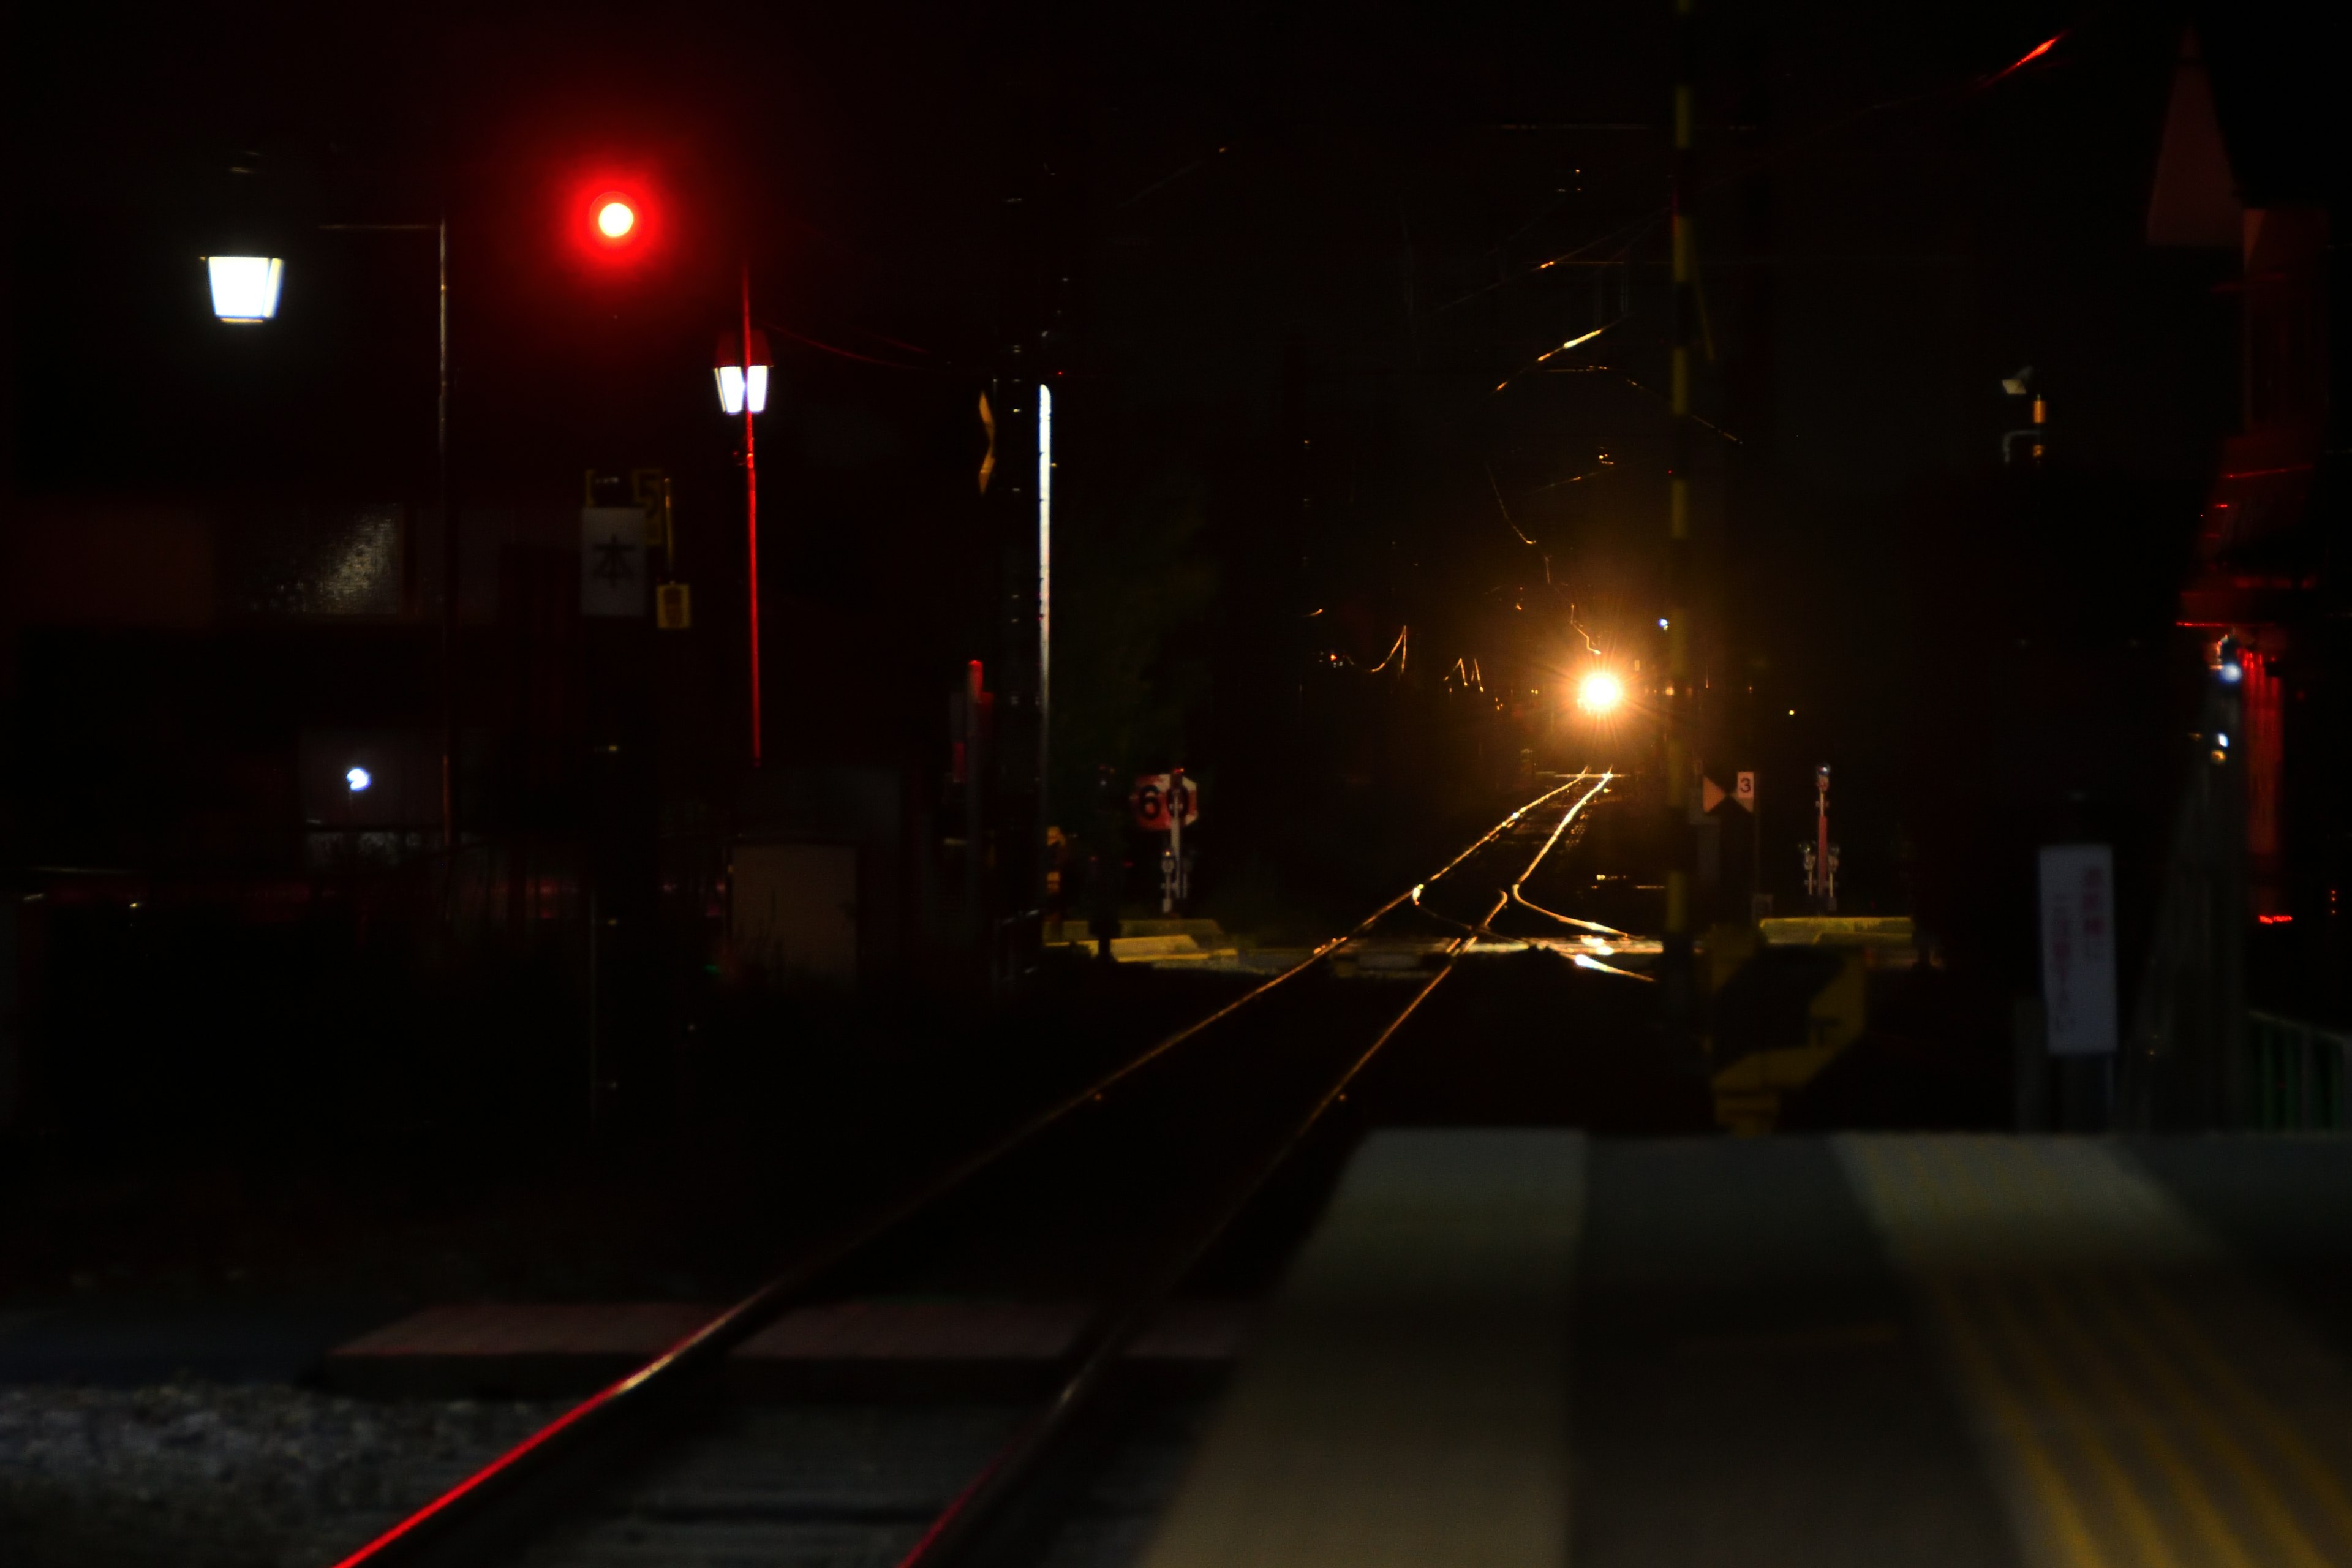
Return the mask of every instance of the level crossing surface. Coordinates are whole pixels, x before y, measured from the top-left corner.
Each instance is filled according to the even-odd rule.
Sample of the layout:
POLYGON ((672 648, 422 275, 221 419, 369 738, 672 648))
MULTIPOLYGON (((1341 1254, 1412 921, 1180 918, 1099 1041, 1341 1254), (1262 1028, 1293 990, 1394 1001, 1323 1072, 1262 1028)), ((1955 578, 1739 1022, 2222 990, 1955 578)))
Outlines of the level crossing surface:
POLYGON ((1820 1139, 1594 1141, 1563 1130, 1421 1129, 1371 1134, 1282 1287, 1139 1561, 1147 1564, 1918 1564, 2188 1568, 2352 1564, 2352 1378, 2342 1344, 2242 1239, 2213 1220, 2280 1164, 2268 1144, 2213 1140, 2189 1152, 2092 1139, 1883 1134, 1820 1139))

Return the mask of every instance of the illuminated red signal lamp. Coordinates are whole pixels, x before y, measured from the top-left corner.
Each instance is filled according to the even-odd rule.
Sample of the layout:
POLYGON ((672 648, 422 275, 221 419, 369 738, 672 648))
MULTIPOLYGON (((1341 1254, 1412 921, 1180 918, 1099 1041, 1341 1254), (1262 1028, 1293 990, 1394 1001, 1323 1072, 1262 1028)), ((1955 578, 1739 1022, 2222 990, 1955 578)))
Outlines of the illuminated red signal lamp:
POLYGON ((610 257, 632 252, 645 240, 648 220, 644 203, 635 194, 621 189, 606 189, 594 195, 585 208, 585 226, 591 249, 610 257))

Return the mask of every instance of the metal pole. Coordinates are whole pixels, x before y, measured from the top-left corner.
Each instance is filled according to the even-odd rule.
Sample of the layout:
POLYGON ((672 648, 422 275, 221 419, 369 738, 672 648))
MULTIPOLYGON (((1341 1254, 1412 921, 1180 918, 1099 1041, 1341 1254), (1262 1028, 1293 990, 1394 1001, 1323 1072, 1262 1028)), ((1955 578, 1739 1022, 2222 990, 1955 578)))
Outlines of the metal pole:
POLYGON ((1825 764, 1817 770, 1816 872, 1817 881, 1816 901, 1819 912, 1834 912, 1834 891, 1831 874, 1828 808, 1829 768, 1825 764))
POLYGON ((1046 842, 1049 818, 1051 616, 1052 596, 1052 555, 1053 400, 1050 387, 1041 381, 1037 388, 1038 455, 1037 459, 1037 773, 1036 828, 1041 898, 1045 869, 1052 865, 1052 853, 1046 842))
POLYGON ((448 442, 450 359, 447 226, 445 216, 436 224, 437 247, 438 374, 436 410, 436 457, 438 498, 443 536, 441 640, 442 714, 441 806, 444 848, 453 852, 457 843, 456 758, 458 731, 457 649, 458 631, 459 550, 460 532, 451 494, 448 442))
POLYGON ((975 952, 987 958, 988 926, 985 877, 986 848, 987 768, 992 762, 986 728, 985 672, 983 662, 977 659, 967 661, 964 684, 965 898, 969 937, 975 952))
POLYGON ((1186 793, 1183 769, 1178 767, 1171 772, 1168 797, 1170 861, 1168 883, 1168 913, 1181 913, 1185 892, 1182 830, 1186 793))
POLYGON ((1762 851, 1764 838, 1761 826, 1761 792, 1759 776, 1757 788, 1751 793, 1751 893, 1747 924, 1756 926, 1760 918, 1762 851))
POLYGON ((591 1134, 596 1131, 600 1117, 602 1095, 602 1079, 598 974, 599 898, 592 889, 588 897, 587 984, 587 1013, 588 1119, 591 1134))
POLYGON ((1677 78, 1674 89, 1671 216, 1670 402, 1672 416, 1669 488, 1669 533, 1666 568, 1668 679, 1664 791, 1668 858, 1663 968, 1669 1029, 1680 1035, 1691 1028, 1694 1017, 1690 859, 1694 845, 1687 803, 1695 700, 1692 668, 1689 474, 1693 446, 1689 402, 1691 323, 1694 314, 1688 204, 1693 121, 1691 0, 1674 0, 1677 78))
POLYGON ((750 682, 751 761, 754 767, 761 765, 762 752, 759 589, 758 523, 754 416, 751 394, 752 340, 750 268, 747 256, 742 265, 740 353, 742 369, 749 597, 748 609, 750 682))
POLYGON ((320 225, 321 231, 365 233, 435 233, 436 239, 437 374, 436 429, 437 504, 440 511, 443 549, 439 651, 441 727, 441 817, 445 849, 454 849, 457 838, 457 662, 459 530, 452 497, 448 442, 451 372, 447 224, 446 215, 433 223, 361 223, 320 225))

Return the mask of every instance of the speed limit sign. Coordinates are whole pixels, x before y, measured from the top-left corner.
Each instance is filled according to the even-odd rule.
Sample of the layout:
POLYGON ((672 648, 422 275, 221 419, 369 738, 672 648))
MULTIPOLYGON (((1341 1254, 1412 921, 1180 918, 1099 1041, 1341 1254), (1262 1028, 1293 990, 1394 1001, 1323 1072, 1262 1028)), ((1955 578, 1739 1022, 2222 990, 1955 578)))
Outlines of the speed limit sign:
POLYGON ((1168 831, 1179 816, 1183 826, 1191 826, 1199 816, 1199 784, 1194 779, 1169 773, 1139 775, 1129 799, 1135 824, 1148 831, 1168 831))
POLYGON ((1752 772, 1740 772, 1737 773, 1734 795, 1735 802, 1742 807, 1753 812, 1756 803, 1756 774, 1752 772))

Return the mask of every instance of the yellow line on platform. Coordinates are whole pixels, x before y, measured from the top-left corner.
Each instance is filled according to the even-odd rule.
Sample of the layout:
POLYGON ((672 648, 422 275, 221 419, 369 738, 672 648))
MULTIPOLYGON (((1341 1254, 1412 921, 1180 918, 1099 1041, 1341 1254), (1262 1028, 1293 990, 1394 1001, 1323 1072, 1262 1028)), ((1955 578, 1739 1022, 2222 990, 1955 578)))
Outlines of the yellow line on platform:
MULTIPOLYGON (((2060 1563, 2066 1568, 2109 1568, 2109 1561, 2090 1529, 2084 1508, 1976 1325, 1951 1279, 1943 1270, 1914 1270, 1943 1321, 1971 1392, 1990 1415, 2017 1469, 2041 1507, 2060 1563)), ((1899 1146, 1853 1142, 1849 1148, 1880 1181, 1883 1205, 1886 1184, 1895 1187, 1911 1203, 1915 1223, 1931 1213, 1948 1219, 1957 1206, 1928 1169, 1922 1148, 1915 1142, 1899 1146)))
MULTIPOLYGON (((2070 1350, 2075 1363, 2087 1371, 2110 1407, 2120 1416, 2165 1478, 2168 1487, 2218 1559, 2231 1568, 2253 1568, 2253 1560, 2224 1519, 2210 1492, 2121 1373, 2098 1336, 2084 1331, 2075 1306, 2046 1275, 2033 1281, 2044 1314, 2070 1350)), ((2192 1415, 2210 1425, 2210 1414, 2199 1407, 2192 1415)))
MULTIPOLYGON (((2330 1560, 2319 1552, 2269 1474, 2125 1310, 2106 1279, 2095 1275, 2084 1280, 2109 1338, 2132 1347, 2138 1363, 2158 1385, 2168 1406, 2196 1428, 2200 1446, 2231 1473, 2267 1530, 2298 1568, 2329 1568, 2330 1560)), ((2301 1458, 2294 1467, 2352 1541, 2352 1511, 2326 1466, 2305 1447, 2289 1422, 2236 1375, 2225 1358, 2189 1318, 2141 1271, 2132 1275, 2140 1294, 2169 1323, 2175 1342, 2192 1356, 2248 1423, 2272 1439, 2273 1446, 2301 1458)), ((2201 1531, 2227 1562, 2250 1567, 2252 1560, 2168 1442, 2168 1473, 2201 1531)), ((2026 1208, 2046 1218, 2062 1221, 2068 1217, 2053 1200, 2049 1184, 2023 1180, 2019 1160, 2004 1161, 2006 1184, 2026 1208)), ((2160 1431, 2144 1413, 2125 1379, 2116 1374, 2116 1394, 2144 1434, 2160 1431)), ((2143 1189, 2126 1194, 2137 1209, 2162 1200, 2143 1189)), ((2085 1334, 2081 1342, 2095 1348, 2099 1336, 2085 1334)), ((2056 1301, 2054 1289, 2044 1283, 2045 1299, 2056 1301)), ((2102 1366, 2110 1366, 2100 1351, 2091 1349, 2102 1366)))
POLYGON ((2147 1568, 2179 1568, 2179 1558, 2129 1472, 2106 1439, 2084 1400, 2062 1375, 2000 1283, 1984 1281, 1993 1312, 2042 1401, 2058 1412, 2086 1462, 2101 1482, 2108 1501, 2134 1546, 2134 1561, 2147 1568))
POLYGON ((2278 1545, 2299 1568, 2330 1568, 2330 1563, 2305 1533, 2263 1466, 2236 1439, 2213 1411, 2171 1364, 2170 1360, 2125 1312, 2108 1283, 2100 1280, 2093 1286, 2109 1333, 2131 1351, 2140 1370, 2154 1383, 2168 1404, 2192 1422, 2203 1447, 2231 1473, 2278 1545))
POLYGON ((1937 1280, 1930 1287, 1973 1392, 1989 1411, 2051 1524, 2061 1558, 2068 1568, 2107 1568, 2108 1560, 2096 1544, 2073 1491, 1997 1364, 1948 1281, 1937 1280))
MULTIPOLYGON (((2021 1275, 2035 1268, 2029 1262, 2023 1270, 2011 1266, 1984 1279, 1983 1287, 2014 1351, 2043 1400, 2060 1415, 2134 1546, 2134 1561, 2152 1568, 2174 1568, 2179 1559, 2130 1472, 2108 1441, 2089 1405, 2063 1375, 2011 1296, 2021 1275)), ((2024 1196, 2027 1207, 2047 1209, 2038 1190, 2018 1180, 2025 1152, 2011 1145, 1985 1145, 1979 1159, 1951 1158, 1943 1162, 1950 1181, 1978 1219, 2002 1222, 2002 1229, 2014 1229, 2018 1210, 1999 1201, 2004 1196, 2024 1196)))
MULTIPOLYGON (((2219 1391, 2227 1404, 2259 1433, 2305 1486, 2348 1545, 2352 1547, 2352 1506, 2336 1472, 2309 1447, 2287 1418, 2251 1386, 2163 1292, 2143 1275, 2134 1275, 2133 1282, 2149 1314, 2176 1350, 2185 1352, 2219 1391)), ((2156 1347, 2151 1356, 2161 1356, 2161 1348, 2156 1347)))

